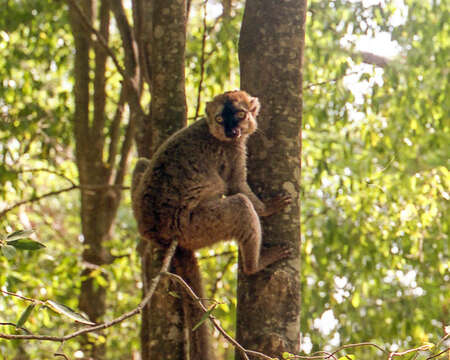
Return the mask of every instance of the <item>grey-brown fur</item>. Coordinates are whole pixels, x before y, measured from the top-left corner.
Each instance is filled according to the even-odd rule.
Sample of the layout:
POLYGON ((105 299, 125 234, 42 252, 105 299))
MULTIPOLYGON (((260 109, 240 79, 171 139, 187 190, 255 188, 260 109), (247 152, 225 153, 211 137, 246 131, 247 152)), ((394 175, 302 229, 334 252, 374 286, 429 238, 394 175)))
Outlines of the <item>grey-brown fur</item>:
MULTIPOLYGON (((259 109, 259 100, 242 91, 233 91, 216 96, 207 106, 207 118, 200 120, 176 133, 167 140, 154 155, 151 161, 139 160, 133 176, 133 208, 140 232, 143 237, 164 246, 168 245, 174 239, 178 240, 180 248, 189 251, 193 251, 220 241, 236 239, 241 250, 244 273, 253 274, 274 262, 289 255, 289 251, 282 247, 273 247, 261 252, 261 229, 259 216, 268 216, 283 209, 290 201, 289 197, 281 196, 264 203, 255 195, 247 184, 246 154, 246 140, 257 128, 256 119, 259 109)), ((195 288, 201 289, 200 284, 194 284, 195 288)))

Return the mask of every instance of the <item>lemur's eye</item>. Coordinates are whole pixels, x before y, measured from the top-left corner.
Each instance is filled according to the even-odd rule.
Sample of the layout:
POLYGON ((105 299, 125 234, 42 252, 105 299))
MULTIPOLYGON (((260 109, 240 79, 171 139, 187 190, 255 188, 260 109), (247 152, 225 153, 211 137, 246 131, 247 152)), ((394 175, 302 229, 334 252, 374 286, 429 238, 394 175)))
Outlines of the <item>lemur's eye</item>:
POLYGON ((247 115, 245 111, 238 111, 235 115, 236 118, 240 120, 244 119, 246 116, 247 115))
POLYGON ((223 118, 221 117, 223 116, 218 115, 215 117, 215 121, 219 124, 223 124, 224 122, 223 118))

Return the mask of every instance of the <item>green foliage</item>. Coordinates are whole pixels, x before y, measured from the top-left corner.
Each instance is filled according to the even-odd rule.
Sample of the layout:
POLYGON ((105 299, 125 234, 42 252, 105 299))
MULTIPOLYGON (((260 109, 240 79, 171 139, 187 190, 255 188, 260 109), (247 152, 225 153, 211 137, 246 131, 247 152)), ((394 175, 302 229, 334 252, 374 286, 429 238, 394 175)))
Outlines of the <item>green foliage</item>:
POLYGON ((4 238, 0 238, 0 248, 2 252, 6 258, 11 259, 16 255, 16 249, 23 250, 38 250, 46 246, 45 245, 35 240, 28 238, 34 231, 32 230, 18 230, 8 235, 4 238))
MULTIPOLYGON (((313 350, 323 349, 329 342, 336 345, 371 340, 387 346, 400 347, 416 346, 425 340, 436 341, 443 336, 442 327, 449 318, 445 316, 450 296, 449 279, 449 253, 448 190, 450 183, 448 155, 450 140, 448 117, 449 105, 444 94, 449 92, 447 70, 441 59, 449 59, 448 2, 409 1, 405 23, 392 26, 399 2, 389 2, 384 6, 377 5, 367 8, 358 2, 333 2, 336 12, 326 11, 327 2, 313 1, 310 5, 305 73, 306 85, 326 81, 320 85, 309 87, 305 90, 303 187, 305 191, 303 205, 303 272, 304 276, 302 329, 313 344, 313 350), (400 55, 391 59, 383 70, 368 66, 351 86, 344 77, 355 69, 348 50, 342 51, 342 37, 349 34, 349 28, 352 35, 374 34, 384 29, 389 30, 401 49, 400 55), (328 309, 333 311, 336 322, 329 330, 320 330, 320 322, 314 322, 328 309), (351 89, 365 82, 371 86, 362 94, 351 89)), ((367 354, 356 358, 372 358, 367 354)))

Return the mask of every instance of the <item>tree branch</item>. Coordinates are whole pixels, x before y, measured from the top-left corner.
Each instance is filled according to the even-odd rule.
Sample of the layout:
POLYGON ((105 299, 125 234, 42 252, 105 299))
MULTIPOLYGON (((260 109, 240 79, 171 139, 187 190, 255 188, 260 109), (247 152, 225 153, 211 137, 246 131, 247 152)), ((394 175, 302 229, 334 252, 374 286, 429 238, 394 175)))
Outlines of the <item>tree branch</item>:
POLYGON ((207 15, 207 7, 208 0, 204 0, 203 9, 204 14, 203 15, 203 25, 202 42, 200 62, 200 78, 197 91, 197 102, 196 107, 195 118, 198 118, 201 100, 201 95, 204 77, 205 67, 205 53, 207 33, 207 25, 206 21, 207 15))
POLYGON ((134 113, 130 115, 129 120, 123 140, 122 144, 120 157, 119 164, 116 175, 114 183, 117 185, 121 185, 123 183, 127 168, 128 157, 132 147, 136 126, 137 119, 135 119, 139 115, 134 113))
POLYGON ((138 60, 139 59, 138 52, 138 46, 134 37, 131 25, 128 22, 121 0, 110 0, 112 10, 114 14, 121 37, 124 51, 125 61, 124 79, 127 81, 127 85, 131 88, 128 94, 129 105, 138 116, 144 116, 145 114, 141 106, 140 102, 142 83, 140 68, 138 60))
POLYGON ((76 183, 71 179, 64 174, 55 170, 44 168, 33 168, 31 169, 22 169, 15 172, 20 173, 25 173, 30 172, 28 173, 41 172, 45 172, 56 175, 66 180, 72 184, 72 185, 76 186, 76 183))
POLYGON ((110 321, 94 326, 83 328, 73 333, 61 337, 42 335, 13 335, 0 333, 0 338, 6 339, 25 340, 37 340, 48 341, 63 342, 84 334, 105 329, 113 326, 141 312, 143 309, 151 299, 161 278, 161 275, 167 272, 176 249, 178 243, 177 241, 173 241, 167 251, 159 274, 152 279, 147 295, 136 308, 110 321))
POLYGON ((20 201, 15 204, 11 206, 6 208, 0 212, 0 219, 4 216, 9 212, 18 207, 27 204, 37 202, 45 198, 52 196, 58 195, 62 193, 71 191, 77 189, 92 190, 97 190, 101 189, 110 188, 125 190, 129 190, 131 188, 128 186, 123 186, 120 184, 114 184, 110 185, 106 184, 96 185, 88 185, 80 186, 82 185, 73 184, 72 186, 58 190, 52 191, 36 197, 25 200, 20 201))
POLYGON ((69 187, 58 190, 49 192, 31 199, 24 200, 17 203, 9 207, 8 207, 0 212, 0 219, 4 216, 9 212, 18 207, 25 204, 30 203, 36 202, 48 197, 58 195, 62 193, 74 190, 79 188, 80 187, 76 185, 72 185, 69 187))
POLYGON ((117 149, 120 137, 120 126, 122 121, 126 98, 127 97, 125 93, 127 87, 122 84, 121 91, 118 104, 110 127, 110 131, 109 136, 110 142, 108 152, 108 158, 107 162, 110 168, 114 168, 117 153, 117 149))
POLYGON ((108 45, 106 41, 96 28, 94 28, 88 20, 82 10, 79 6, 76 1, 72 0, 66 0, 73 8, 77 13, 81 19, 85 27, 91 32, 95 34, 97 41, 106 51, 113 61, 118 71, 125 80, 126 78, 125 71, 121 65, 116 56, 112 50, 108 45))
MULTIPOLYGON (((97 46, 95 49, 95 70, 93 85, 94 85, 93 116, 93 121, 91 129, 91 138, 94 143, 90 145, 96 147, 96 151, 93 152, 101 158, 97 161, 102 161, 103 148, 105 140, 104 129, 106 119, 105 112, 105 108, 107 96, 106 91, 106 66, 108 55, 106 50, 102 46, 97 46)), ((110 14, 109 1, 100 1, 100 11, 99 9, 100 27, 99 32, 106 44, 108 43, 109 35, 110 14)), ((111 172, 113 168, 108 168, 109 172, 111 172)))

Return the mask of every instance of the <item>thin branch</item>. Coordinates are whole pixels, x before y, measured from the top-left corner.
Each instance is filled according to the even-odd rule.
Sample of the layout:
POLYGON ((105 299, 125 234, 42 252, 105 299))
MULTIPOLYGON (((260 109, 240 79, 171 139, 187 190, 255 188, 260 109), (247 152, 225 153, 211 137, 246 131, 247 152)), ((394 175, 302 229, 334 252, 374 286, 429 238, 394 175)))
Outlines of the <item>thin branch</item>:
POLYGON ((66 360, 70 360, 70 358, 66 355, 65 354, 60 352, 58 352, 54 353, 54 356, 57 357, 61 357, 65 359, 66 360))
POLYGON ((119 163, 114 183, 117 185, 122 185, 125 177, 127 166, 128 157, 130 153, 133 143, 134 135, 135 135, 137 119, 138 114, 134 113, 130 113, 129 120, 126 129, 122 144, 120 155, 119 163))
POLYGON ((218 285, 220 281, 221 282, 225 275, 229 267, 233 264, 234 264, 234 256, 230 256, 227 261, 225 265, 223 267, 220 276, 217 276, 213 286, 212 285, 211 294, 211 298, 214 298, 218 289, 218 285))
POLYGON ((121 36, 124 50, 125 60, 125 71, 128 72, 128 76, 135 77, 137 73, 138 68, 137 55, 137 45, 133 35, 132 27, 129 23, 121 0, 110 0, 112 10, 114 14, 119 32, 121 36))
MULTIPOLYGON (((195 300, 196 304, 201 308, 204 313, 208 311, 201 301, 201 300, 195 293, 189 285, 178 275, 168 272, 162 273, 180 284, 184 287, 190 297, 195 300)), ((246 354, 246 350, 229 335, 224 331, 216 319, 211 315, 209 315, 209 319, 217 330, 221 333, 224 338, 240 351, 245 360, 250 360, 246 354)), ((268 357, 269 360, 272 359, 268 357)))
POLYGON ((237 250, 229 250, 231 251, 226 251, 218 253, 215 253, 211 255, 200 256, 198 259, 200 261, 206 260, 223 256, 233 255, 233 257, 236 257, 237 253, 237 250))
POLYGON ((80 187, 76 185, 72 185, 72 186, 58 190, 49 192, 31 199, 24 200, 17 203, 7 208, 0 212, 0 218, 1 218, 14 209, 25 204, 33 203, 41 200, 45 198, 61 194, 62 193, 72 191, 72 190, 80 188, 80 187))
POLYGON ((23 296, 15 293, 0 289, 0 292, 4 294, 12 296, 17 297, 23 300, 28 301, 35 303, 40 302, 34 299, 23 296))
POLYGON ((79 6, 75 0, 67 0, 68 3, 73 7, 80 17, 83 23, 87 29, 96 35, 97 42, 104 48, 113 61, 118 71, 124 79, 128 79, 125 74, 125 70, 123 69, 114 53, 98 30, 93 27, 86 17, 82 10, 79 6))
POLYGON ((34 168, 30 169, 22 169, 17 171, 17 173, 26 173, 45 172, 56 175, 66 180, 72 184, 72 185, 76 186, 76 183, 71 179, 64 174, 55 170, 44 168, 34 168))
POLYGON ((306 90, 316 86, 320 86, 328 84, 332 82, 336 82, 348 76, 354 75, 360 73, 358 71, 354 71, 352 72, 343 74, 343 75, 330 79, 320 82, 315 83, 311 83, 303 87, 303 90, 306 90))
POLYGON ((388 360, 391 360, 393 357, 406 355, 413 352, 425 351, 430 349, 430 346, 428 345, 423 345, 421 346, 416 348, 410 349, 400 352, 393 352, 389 354, 388 360))
POLYGON ((18 326, 14 323, 8 322, 0 322, 0 326, 12 326, 25 332, 28 334, 31 334, 31 332, 26 329, 27 328, 21 327, 16 327, 18 326))
POLYGON ((126 96, 126 89, 127 87, 122 84, 119 99, 113 119, 110 128, 110 132, 109 137, 110 141, 108 153, 108 158, 107 162, 110 168, 114 168, 115 162, 115 158, 117 153, 117 149, 120 136, 120 126, 123 116, 125 106, 126 96))
POLYGON ((374 343, 368 342, 362 342, 364 343, 350 344, 344 345, 338 348, 338 349, 331 353, 331 355, 334 355, 339 352, 345 349, 352 348, 367 346, 371 346, 376 348, 381 351, 385 353, 387 353, 387 351, 385 349, 378 345, 374 343))
POLYGON ((430 360, 431 359, 436 358, 441 355, 445 353, 450 351, 450 347, 447 348, 439 353, 435 355, 431 356, 427 358, 426 359, 426 360, 430 360))
POLYGON ((61 337, 41 335, 13 335, 0 333, 0 338, 22 340, 42 340, 60 342, 66 341, 84 334, 105 329, 113 326, 141 312, 144 307, 148 304, 152 297, 160 280, 162 274, 165 274, 168 270, 171 261, 175 252, 178 243, 177 241, 173 241, 167 251, 159 274, 152 279, 147 295, 136 308, 110 321, 94 326, 83 328, 73 333, 61 337))
POLYGON ((11 206, 6 208, 0 212, 0 218, 1 218, 14 209, 23 205, 32 203, 37 202, 45 198, 58 195, 62 193, 71 191, 77 189, 85 190, 89 191, 90 190, 94 190, 110 188, 124 190, 128 190, 131 188, 128 186, 124 186, 120 184, 112 184, 86 185, 82 186, 76 184, 72 185, 72 186, 58 190, 52 191, 36 197, 20 201, 15 204, 11 206))
POLYGON ((137 116, 144 116, 145 114, 140 103, 142 80, 140 68, 138 60, 139 59, 138 46, 133 34, 132 27, 128 22, 122 2, 119 0, 111 0, 111 7, 114 14, 121 38, 124 51, 125 60, 124 79, 132 90, 128 92, 128 99, 130 107, 136 112, 137 116))
MULTIPOLYGON (((418 352, 430 350, 430 345, 423 345, 419 347, 411 349, 406 350, 401 352, 394 352, 388 353, 388 351, 382 347, 374 343, 368 342, 364 342, 362 343, 350 344, 344 345, 340 347, 334 351, 330 353, 331 352, 320 351, 313 354, 312 356, 294 355, 289 358, 294 359, 316 360, 321 359, 329 359, 331 358, 336 359, 335 355, 339 352, 345 349, 354 348, 358 347, 371 346, 376 348, 384 353, 388 354, 388 360, 392 360, 394 357, 407 355, 415 352, 416 354, 415 359, 418 352), (315 354, 325 354, 323 355, 313 355, 315 354)), ((434 355, 425 359, 428 360, 439 357, 441 355, 449 351, 450 351, 450 347, 434 355)), ((440 343, 448 337, 445 335, 438 344, 442 344, 440 343)))
POLYGON ((203 15, 203 23, 202 44, 200 62, 200 78, 197 91, 197 103, 196 107, 195 118, 199 117, 199 112, 201 100, 201 95, 203 84, 205 68, 205 53, 207 33, 207 25, 206 21, 207 15, 207 6, 208 0, 204 0, 203 9, 204 14, 203 15))

